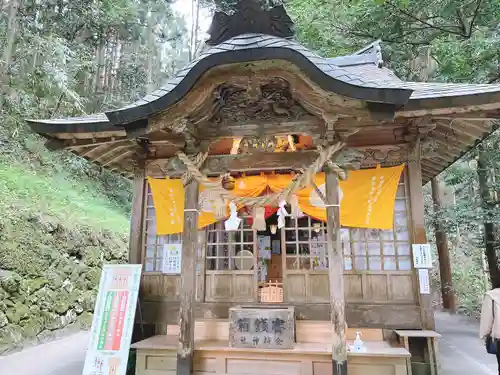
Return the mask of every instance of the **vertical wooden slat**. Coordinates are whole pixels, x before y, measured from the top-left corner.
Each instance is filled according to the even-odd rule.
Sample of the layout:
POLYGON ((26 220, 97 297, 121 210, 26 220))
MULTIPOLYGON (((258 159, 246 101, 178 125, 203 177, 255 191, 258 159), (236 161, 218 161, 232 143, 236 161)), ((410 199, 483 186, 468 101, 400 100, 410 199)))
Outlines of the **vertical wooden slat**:
MULTIPOLYGON (((420 157, 421 147, 418 137, 411 148, 408 166, 408 178, 410 194, 411 223, 413 244, 423 244, 427 243, 426 237, 424 211, 424 198, 422 186, 422 181, 420 157)), ((421 312, 422 324, 424 329, 434 330, 434 317, 433 315, 431 294, 421 294, 419 290, 419 304, 421 312)), ((416 285, 419 285, 418 280, 418 271, 414 268, 415 279, 416 285)))
POLYGON ((333 330, 332 345, 332 355, 333 375, 347 375, 347 352, 345 332, 345 314, 344 291, 343 268, 343 258, 340 235, 340 218, 339 195, 339 183, 337 174, 332 169, 326 169, 326 196, 328 204, 327 207, 327 241, 329 265, 329 285, 331 312, 331 321, 333 330))
POLYGON ((182 240, 181 286, 179 314, 179 324, 180 330, 177 357, 177 375, 188 375, 192 373, 193 364, 194 344, 195 311, 196 279, 196 259, 198 243, 198 183, 193 181, 185 187, 185 199, 184 228, 182 240))
POLYGON ((131 220, 129 244, 129 253, 128 260, 130 264, 142 264, 142 246, 144 206, 145 186, 145 166, 143 161, 141 159, 135 169, 133 187, 133 196, 131 214, 131 220))

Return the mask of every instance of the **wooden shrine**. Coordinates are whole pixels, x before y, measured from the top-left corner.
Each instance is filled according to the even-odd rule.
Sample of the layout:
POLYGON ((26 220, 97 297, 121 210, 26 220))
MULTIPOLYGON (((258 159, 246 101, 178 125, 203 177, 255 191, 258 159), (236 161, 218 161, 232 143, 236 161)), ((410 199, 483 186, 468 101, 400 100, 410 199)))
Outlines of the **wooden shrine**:
MULTIPOLYGON (((486 85, 403 82, 384 66, 380 46, 376 42, 349 56, 321 57, 295 41, 292 22, 282 6, 265 11, 253 2, 245 2, 234 15, 216 14, 204 52, 159 89, 123 108, 79 118, 28 120, 33 130, 46 138, 49 149, 65 149, 133 180, 134 195, 132 209, 129 262, 144 264, 134 347, 137 352, 137 375, 190 374, 382 374, 439 373, 437 349, 417 340, 434 329, 431 295, 414 262, 413 245, 426 243, 422 187, 494 130, 494 120, 500 117, 500 85, 486 85), (349 210, 345 202, 359 194, 347 186, 358 175, 400 167, 391 197, 390 228, 346 225, 347 216, 365 208, 360 195, 360 207, 349 210), (202 191, 225 197, 222 214, 242 179, 263 179, 257 196, 238 199, 238 226, 226 231, 226 215, 199 229, 207 214, 200 198, 202 191), (179 182, 183 193, 181 224, 182 231, 164 235, 165 219, 158 211, 158 195, 153 194, 152 183, 166 180, 179 182), (293 342, 276 350, 277 335, 259 335, 254 345, 230 345, 230 330, 245 330, 248 323, 262 334, 277 319, 276 328, 293 327, 293 342), (236 307, 251 309, 252 323, 243 319, 236 328, 228 319, 236 307), (292 200, 298 198, 298 207, 321 213, 322 218, 302 212, 290 215, 292 200), (270 307, 293 312, 292 318, 271 318, 270 307), (350 349, 358 331, 365 345, 361 353, 350 349), (165 260, 171 250, 182 254, 177 261, 165 260), (315 199, 295 196, 308 188, 315 199), (257 230, 257 209, 264 218, 257 230), (274 336, 272 347, 262 346, 274 336), (323 186, 316 183, 320 174, 323 186)), ((368 208, 367 224, 380 215, 376 208, 368 208)), ((369 205, 379 196, 369 196, 369 205)))

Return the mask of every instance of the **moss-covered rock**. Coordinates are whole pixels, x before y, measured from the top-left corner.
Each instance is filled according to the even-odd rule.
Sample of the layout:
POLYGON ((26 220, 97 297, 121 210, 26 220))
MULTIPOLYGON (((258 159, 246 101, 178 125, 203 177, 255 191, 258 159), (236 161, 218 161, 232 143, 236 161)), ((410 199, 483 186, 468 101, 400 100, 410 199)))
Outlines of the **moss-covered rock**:
POLYGON ((55 330, 59 329, 64 328, 67 324, 65 317, 54 313, 46 313, 44 318, 45 322, 45 327, 49 330, 55 330))
POLYGON ((0 328, 1 328, 5 327, 8 323, 8 319, 6 315, 1 311, 0 312, 0 328))
POLYGON ((84 311, 93 311, 95 305, 96 297, 96 292, 90 291, 86 291, 80 295, 78 301, 79 305, 80 304, 84 311))
POLYGON ((22 328, 16 325, 8 325, 0 329, 0 354, 6 352, 7 350, 22 347, 23 339, 22 328))
POLYGON ((49 280, 47 278, 43 277, 39 277, 39 278, 30 279, 26 280, 27 285, 26 286, 27 292, 28 294, 32 294, 36 292, 46 285, 49 284, 49 280))
POLYGON ((84 251, 84 255, 83 259, 85 263, 86 264, 91 267, 98 267, 102 266, 102 249, 98 246, 87 246, 84 251))
POLYGON ((85 275, 87 281, 88 281, 93 285, 94 285, 98 286, 99 284, 101 274, 101 270, 96 268, 94 268, 88 271, 85 275))
POLYGON ((0 268, 0 285, 2 289, 9 293, 13 293, 18 291, 20 287, 21 282, 21 278, 17 273, 6 270, 1 270, 0 268))
POLYGON ((25 305, 21 303, 16 303, 13 307, 8 307, 5 313, 9 322, 12 324, 18 324, 21 320, 26 319, 30 316, 30 312, 29 308, 25 305))
POLYGON ((46 286, 36 292, 31 296, 30 295, 29 301, 33 304, 35 304, 40 307, 41 310, 46 311, 53 311, 55 303, 57 299, 57 295, 56 292, 46 286))
POLYGON ((43 317, 39 316, 31 316, 31 317, 27 319, 20 322, 20 327, 22 327, 23 331, 23 336, 27 338, 33 338, 37 337, 38 334, 43 331, 45 324, 45 320, 43 317))
POLYGON ((78 315, 77 321, 82 329, 88 329, 91 327, 93 318, 93 314, 89 312, 83 312, 79 317, 78 315))

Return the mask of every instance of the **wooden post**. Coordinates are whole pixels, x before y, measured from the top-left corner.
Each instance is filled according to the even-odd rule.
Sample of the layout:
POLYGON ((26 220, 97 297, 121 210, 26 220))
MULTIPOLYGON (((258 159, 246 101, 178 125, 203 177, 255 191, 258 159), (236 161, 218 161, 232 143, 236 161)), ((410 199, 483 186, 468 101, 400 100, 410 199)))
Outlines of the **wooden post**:
POLYGON ((129 247, 128 262, 131 264, 142 264, 142 247, 144 204, 145 186, 145 165, 143 160, 139 160, 134 172, 133 191, 133 195, 131 211, 131 219, 129 243, 129 247))
POLYGON ((328 251, 330 304, 331 312, 330 312, 333 335, 332 340, 332 355, 333 375, 347 375, 347 352, 345 332, 345 315, 344 292, 343 269, 343 257, 341 244, 340 231, 339 182, 337 174, 332 170, 328 168, 326 171, 326 177, 327 221, 327 245, 328 251))
MULTIPOLYGON (((453 287, 450 259, 448 244, 448 237, 441 220, 435 218, 435 235, 438 254, 441 285, 441 291, 443 304, 443 308, 451 313, 455 313, 456 311, 455 295, 453 287)), ((434 202, 434 213, 437 214, 440 210, 442 205, 441 198, 442 193, 438 177, 431 180, 433 204, 434 202)))
MULTIPOLYGON (((408 166, 408 178, 410 193, 411 223, 413 244, 427 244, 425 225, 424 210, 424 198, 422 186, 422 181, 420 155, 420 141, 418 137, 411 145, 408 166)), ((418 297, 421 314, 422 329, 434 330, 434 316, 432 306, 432 293, 428 294, 421 294, 419 289, 418 297)), ((418 286, 418 271, 414 270, 415 275, 414 280, 418 286)))
POLYGON ((184 227, 182 242, 181 281, 179 317, 179 324, 180 330, 177 357, 177 375, 188 375, 192 373, 192 369, 194 350, 195 307, 196 293, 196 272, 198 237, 198 184, 195 180, 186 185, 185 192, 184 227))

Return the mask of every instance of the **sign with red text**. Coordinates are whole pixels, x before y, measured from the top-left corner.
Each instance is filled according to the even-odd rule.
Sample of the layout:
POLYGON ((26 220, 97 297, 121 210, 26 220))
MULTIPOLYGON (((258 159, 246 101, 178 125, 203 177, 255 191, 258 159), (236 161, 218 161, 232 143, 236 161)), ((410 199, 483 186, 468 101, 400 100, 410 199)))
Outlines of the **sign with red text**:
POLYGON ((83 375, 126 375, 127 365, 139 290, 142 265, 133 265, 104 265, 101 276, 100 284, 95 306, 90 338, 84 367, 83 375))

